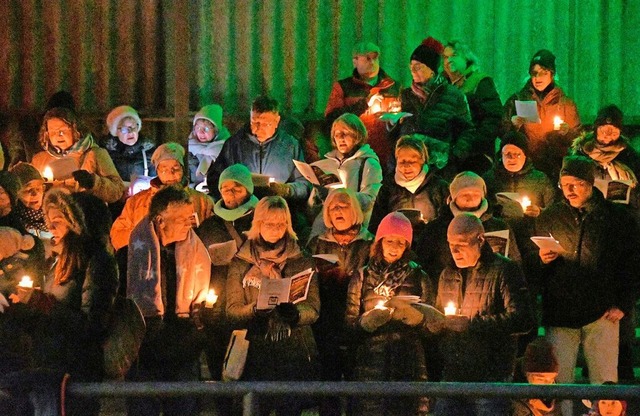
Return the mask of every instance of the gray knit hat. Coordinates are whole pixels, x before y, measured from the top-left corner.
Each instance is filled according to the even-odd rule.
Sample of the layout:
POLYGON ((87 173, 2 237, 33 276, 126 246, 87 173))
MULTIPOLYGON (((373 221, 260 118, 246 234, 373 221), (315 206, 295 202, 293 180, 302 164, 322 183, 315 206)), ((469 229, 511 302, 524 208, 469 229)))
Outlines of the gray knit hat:
POLYGON ((183 146, 177 143, 173 142, 169 142, 161 145, 155 150, 152 156, 151 160, 157 170, 158 165, 161 161, 168 160, 175 160, 179 162, 183 167, 184 165, 185 150, 183 146))
POLYGON ((244 165, 240 164, 235 164, 226 168, 221 174, 219 178, 218 189, 220 190, 222 186, 225 181, 232 180, 244 186, 251 195, 254 191, 254 185, 252 180, 251 173, 248 168, 244 165))
POLYGON ((43 178, 39 171, 35 168, 32 164, 24 162, 20 162, 15 165, 9 169, 10 172, 17 176, 19 180, 22 187, 26 186, 30 181, 35 180, 43 180, 43 178))
POLYGON ((486 185, 483 179, 478 175, 473 172, 469 171, 464 171, 455 176, 453 180, 450 185, 450 193, 452 200, 456 201, 455 200, 460 192, 465 189, 472 188, 482 191, 484 197, 487 194, 486 185))

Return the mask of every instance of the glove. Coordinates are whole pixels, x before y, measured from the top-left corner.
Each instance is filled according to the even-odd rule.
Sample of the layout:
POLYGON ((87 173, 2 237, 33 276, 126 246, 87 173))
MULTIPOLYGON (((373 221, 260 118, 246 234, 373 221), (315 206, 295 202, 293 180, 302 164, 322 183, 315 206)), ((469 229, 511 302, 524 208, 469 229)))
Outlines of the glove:
POLYGON ((276 195, 281 197, 286 198, 290 195, 291 191, 291 186, 285 183, 271 182, 269 185, 270 190, 276 195))
POLYGON ((73 177, 80 186, 81 187, 87 189, 92 189, 95 184, 95 176, 91 173, 86 170, 77 170, 72 173, 73 177))
POLYGON ((282 321, 292 326, 296 325, 299 321, 300 317, 299 311, 295 304, 291 303, 281 303, 276 306, 275 310, 277 314, 278 314, 282 321))
POLYGON ((363 329, 368 332, 373 332, 383 325, 387 323, 391 319, 392 311, 391 309, 376 309, 374 308, 364 313, 360 319, 360 324, 363 329))
POLYGON ((409 326, 417 326, 425 321, 425 316, 419 311, 410 305, 407 305, 403 307, 396 307, 392 315, 393 320, 398 320, 405 324, 409 326))

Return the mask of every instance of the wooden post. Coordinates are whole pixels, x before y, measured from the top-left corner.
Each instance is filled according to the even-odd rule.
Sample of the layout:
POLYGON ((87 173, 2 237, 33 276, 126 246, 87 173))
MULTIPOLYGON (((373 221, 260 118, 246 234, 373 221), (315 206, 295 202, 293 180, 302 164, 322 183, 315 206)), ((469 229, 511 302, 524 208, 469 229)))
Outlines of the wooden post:
POLYGON ((188 21, 189 13, 189 0, 172 0, 174 27, 173 33, 174 63, 175 88, 174 105, 174 114, 175 120, 173 134, 171 141, 175 141, 183 145, 187 150, 187 137, 190 129, 189 112, 189 73, 188 73, 190 57, 190 33, 188 21))

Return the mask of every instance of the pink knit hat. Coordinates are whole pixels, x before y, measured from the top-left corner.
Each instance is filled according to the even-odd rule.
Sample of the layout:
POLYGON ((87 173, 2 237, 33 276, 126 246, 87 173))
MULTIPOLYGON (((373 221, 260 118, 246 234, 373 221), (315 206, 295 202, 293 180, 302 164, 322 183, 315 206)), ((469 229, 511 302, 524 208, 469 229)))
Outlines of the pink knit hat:
POLYGON ((375 238, 376 243, 380 239, 387 236, 394 235, 402 237, 410 244, 412 243, 413 235, 413 231, 410 220, 402 213, 394 211, 383 218, 378 227, 375 238))

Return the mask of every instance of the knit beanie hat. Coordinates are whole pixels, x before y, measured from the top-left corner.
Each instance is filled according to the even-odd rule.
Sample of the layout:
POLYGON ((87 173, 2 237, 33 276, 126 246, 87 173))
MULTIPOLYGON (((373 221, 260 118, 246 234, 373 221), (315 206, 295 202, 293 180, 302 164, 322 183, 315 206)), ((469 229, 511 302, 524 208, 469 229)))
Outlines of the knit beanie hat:
POLYGON ((530 71, 537 64, 544 68, 545 68, 555 73, 556 71, 556 67, 555 60, 556 58, 554 54, 548 50, 543 49, 536 52, 536 53, 531 60, 529 69, 530 71))
POLYGON ((0 226, 0 260, 13 256, 19 251, 24 251, 32 249, 36 243, 30 233, 23 236, 20 232, 13 228, 4 226, 0 226))
POLYGON ((352 56, 361 55, 365 55, 368 53, 373 52, 379 54, 380 54, 380 48, 375 44, 371 42, 360 42, 355 45, 354 46, 352 50, 352 56))
POLYGON ((15 175, 19 180, 22 187, 26 186, 30 181, 35 180, 44 180, 40 173, 32 164, 24 162, 20 162, 15 165, 8 170, 15 175))
POLYGON ((524 372, 535 373, 557 373, 559 370, 559 366, 553 345, 543 338, 538 338, 529 344, 526 349, 524 356, 523 367, 524 372))
POLYGON ((235 164, 230 166, 223 170, 219 178, 218 189, 220 190, 222 186, 225 181, 232 180, 244 186, 251 195, 254 191, 254 186, 250 171, 245 165, 239 164, 235 164))
POLYGON ((106 123, 110 133, 113 137, 117 136, 117 131, 121 120, 128 117, 134 119, 137 125, 139 131, 141 127, 141 120, 136 110, 129 106, 124 105, 115 108, 109 113, 106 119, 106 123))
POLYGON ((423 40, 421 44, 413 51, 410 60, 415 60, 424 64, 437 74, 439 71, 441 60, 441 56, 444 50, 444 46, 437 40, 432 37, 428 37, 427 39, 423 40))
POLYGON ((486 196, 486 185, 484 181, 480 176, 473 172, 469 171, 464 171, 455 176, 453 180, 450 185, 450 196, 454 202, 460 192, 466 189, 473 188, 482 191, 483 197, 486 196))
POLYGON ((465 212, 457 215, 452 219, 448 226, 447 232, 447 236, 452 235, 479 235, 484 234, 484 227, 481 220, 476 216, 470 213, 465 212))
POLYGON ((563 159, 562 167, 560 173, 560 177, 565 176, 572 176, 583 180, 593 185, 595 181, 595 164, 591 158, 579 155, 572 156, 568 156, 563 159))
POLYGON ((18 176, 11 172, 7 171, 0 171, 0 187, 2 187, 9 196, 12 207, 16 203, 18 194, 21 184, 18 176))
POLYGON ((503 136, 500 141, 500 152, 507 145, 512 145, 517 147, 522 150, 527 157, 529 153, 527 137, 523 133, 516 131, 510 131, 503 136))
POLYGON ((218 129, 222 126, 222 122, 223 110, 221 106, 216 104, 211 104, 205 106, 200 109, 198 113, 194 116, 193 121, 194 127, 198 119, 204 119, 210 122, 218 129))
POLYGON ((597 129, 597 127, 607 125, 612 125, 616 127, 621 130, 623 125, 623 113, 620 108, 615 105, 611 104, 604 107, 599 110, 596 118, 594 122, 594 129, 597 129))
POLYGON ((375 237, 375 242, 384 237, 394 235, 402 237, 411 245, 413 238, 413 231, 410 220, 402 213, 395 211, 388 214, 383 218, 378 227, 375 237))
POLYGON ((53 94, 49 99, 46 104, 45 109, 47 111, 54 108, 59 107, 67 108, 75 111, 75 102, 73 97, 68 91, 60 90, 53 94))
POLYGON ((152 156, 151 160, 153 164, 157 169, 158 165, 161 161, 168 160, 177 160, 184 168, 184 162, 185 150, 183 146, 177 143, 173 142, 169 142, 161 145, 155 150, 152 156))

